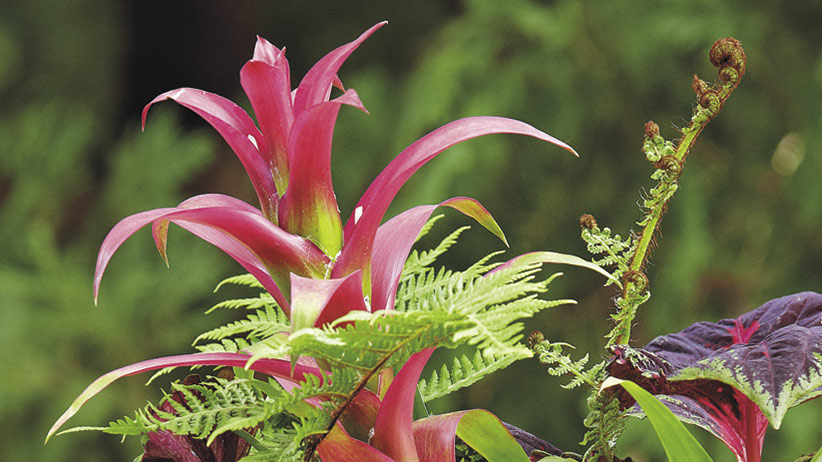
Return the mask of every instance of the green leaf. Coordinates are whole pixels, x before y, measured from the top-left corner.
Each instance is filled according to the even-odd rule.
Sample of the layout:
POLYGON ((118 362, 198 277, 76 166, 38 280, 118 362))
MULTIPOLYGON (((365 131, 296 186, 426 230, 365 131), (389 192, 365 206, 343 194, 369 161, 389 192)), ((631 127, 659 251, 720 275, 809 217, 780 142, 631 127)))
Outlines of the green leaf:
POLYGON ((617 385, 621 386, 635 399, 649 419, 666 453, 670 462, 713 462, 709 455, 682 423, 666 406, 650 393, 633 382, 609 377, 603 384, 602 389, 617 385))
POLYGON ((456 434, 461 439, 489 462, 529 462, 528 456, 511 434, 502 424, 498 418, 488 411, 477 409, 468 412, 463 415, 458 425, 456 434))

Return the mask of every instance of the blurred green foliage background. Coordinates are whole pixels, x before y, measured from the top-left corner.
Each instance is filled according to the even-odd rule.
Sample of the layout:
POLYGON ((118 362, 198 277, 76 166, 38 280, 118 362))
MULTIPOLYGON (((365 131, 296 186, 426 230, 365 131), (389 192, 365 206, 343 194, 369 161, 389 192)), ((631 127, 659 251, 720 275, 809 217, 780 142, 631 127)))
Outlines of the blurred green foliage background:
MULTIPOLYGON (((43 446, 46 430, 82 389, 99 374, 140 359, 191 351, 190 342, 198 333, 229 320, 233 313, 201 314, 216 301, 236 294, 210 292, 221 278, 241 271, 227 256, 179 230, 171 234, 169 270, 164 267, 145 230, 126 243, 113 260, 103 282, 99 306, 92 304, 91 281, 97 248, 111 226, 126 215, 151 208, 170 206, 195 193, 222 192, 256 202, 241 167, 218 135, 190 112, 168 103, 152 110, 145 133, 140 133, 140 108, 159 93, 182 86, 201 88, 247 103, 239 85, 238 70, 251 57, 256 34, 287 48, 295 84, 314 61, 383 18, 391 23, 365 42, 341 70, 342 81, 358 91, 371 115, 344 108, 336 128, 333 166, 339 202, 345 217, 372 177, 401 149, 436 126, 469 115, 501 115, 523 120, 572 144, 581 154, 580 160, 532 139, 498 135, 459 145, 426 167, 403 189, 394 210, 463 194, 481 199, 507 232, 512 254, 533 250, 554 250, 587 256, 578 234, 578 215, 592 212, 601 224, 625 235, 639 216, 637 205, 652 169, 640 153, 643 122, 655 119, 667 139, 675 138, 695 102, 690 87, 692 73, 714 80, 706 52, 719 36, 740 38, 748 55, 747 75, 719 118, 711 123, 690 155, 679 193, 672 201, 649 272, 653 296, 639 316, 634 335, 636 345, 699 321, 735 316, 771 298, 801 290, 821 290, 822 263, 822 2, 637 1, 417 0, 413 2, 211 1, 11 0, 0 12, 0 392, 0 461, 131 460, 139 451, 139 442, 91 432, 60 436, 43 446)), ((565 449, 580 451, 585 392, 564 390, 534 361, 523 361, 458 395, 430 404, 435 412, 481 406, 565 449)), ((576 298, 581 303, 539 315, 527 326, 598 356, 614 294, 595 273, 562 268, 567 274, 554 284, 553 296, 576 298)), ((789 413, 782 429, 766 436, 764 460, 791 460, 822 445, 822 405, 814 401, 789 413)), ((100 426, 159 396, 157 390, 134 378, 124 380, 90 402, 72 423, 100 426)), ((451 253, 450 265, 459 268, 502 246, 487 233, 475 228, 451 253)), ((635 422, 620 446, 636 460, 664 460, 646 422, 635 422)), ((706 439, 717 462, 733 460, 725 447, 706 439)), ((442 234, 466 221, 450 213, 442 234)))

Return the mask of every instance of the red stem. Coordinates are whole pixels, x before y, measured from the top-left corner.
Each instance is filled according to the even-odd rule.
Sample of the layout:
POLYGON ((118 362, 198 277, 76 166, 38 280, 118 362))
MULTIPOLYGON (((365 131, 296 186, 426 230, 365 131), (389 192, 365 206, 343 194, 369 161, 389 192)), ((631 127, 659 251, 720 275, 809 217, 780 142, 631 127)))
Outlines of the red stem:
POLYGON ((746 435, 745 442, 745 450, 746 462, 761 462, 761 448, 759 441, 757 423, 757 406, 753 401, 746 397, 744 410, 745 414, 746 435))

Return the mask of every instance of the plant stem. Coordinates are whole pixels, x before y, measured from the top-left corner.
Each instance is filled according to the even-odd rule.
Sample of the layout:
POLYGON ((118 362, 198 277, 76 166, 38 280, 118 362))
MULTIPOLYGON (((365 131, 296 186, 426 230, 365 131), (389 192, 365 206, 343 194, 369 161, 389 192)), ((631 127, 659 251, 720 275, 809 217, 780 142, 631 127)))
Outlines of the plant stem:
POLYGON ((745 400, 745 423, 746 427, 745 444, 745 450, 746 462, 761 462, 761 448, 759 442, 757 427, 757 412, 759 410, 756 404, 751 400, 747 398, 745 400))
MULTIPOLYGON (((717 81, 710 86, 695 75, 692 87, 697 97, 698 105, 688 126, 681 131, 682 135, 672 155, 664 155, 654 160, 659 176, 657 187, 652 190, 652 198, 646 202, 647 212, 641 223, 643 227, 638 239, 629 269, 622 275, 623 283, 622 297, 627 303, 619 308, 626 316, 619 316, 616 335, 612 336, 609 345, 629 343, 633 319, 637 308, 647 298, 640 295, 647 291, 647 279, 642 272, 648 259, 656 231, 667 208, 668 202, 676 190, 677 180, 683 169, 686 157, 698 137, 709 121, 719 114, 725 102, 738 85, 745 68, 745 55, 740 43, 732 38, 723 38, 715 42, 709 54, 711 63, 719 69, 717 81)), ((650 121, 646 126, 646 142, 663 144, 658 132, 660 127, 650 121)))

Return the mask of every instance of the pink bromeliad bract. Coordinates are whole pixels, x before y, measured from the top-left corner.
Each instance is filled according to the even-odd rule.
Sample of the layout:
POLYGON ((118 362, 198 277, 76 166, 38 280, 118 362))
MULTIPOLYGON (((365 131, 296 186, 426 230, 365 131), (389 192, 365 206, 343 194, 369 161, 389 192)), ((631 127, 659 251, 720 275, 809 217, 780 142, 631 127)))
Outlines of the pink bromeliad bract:
MULTIPOLYGON (((219 194, 205 194, 191 198, 174 207, 151 210, 127 217, 114 226, 102 244, 95 273, 94 290, 96 299, 102 274, 116 249, 139 228, 151 223, 155 242, 164 259, 169 221, 176 224, 223 250, 256 277, 292 320, 293 329, 315 325, 318 319, 331 320, 353 309, 391 309, 399 273, 416 236, 436 206, 421 206, 407 210, 382 226, 390 232, 377 232, 388 207, 403 184, 422 166, 452 145, 486 134, 507 133, 526 135, 547 141, 574 153, 568 145, 520 121, 495 117, 471 117, 451 122, 422 137, 403 151, 374 179, 343 226, 332 185, 330 165, 333 128, 341 105, 365 109, 354 89, 345 90, 337 75, 340 66, 361 43, 385 23, 377 23, 353 41, 330 52, 310 69, 296 89, 291 90, 289 68, 284 51, 258 37, 253 58, 241 68, 241 82, 256 115, 258 126, 244 110, 228 99, 198 89, 182 88, 160 94, 143 109, 143 123, 152 104, 170 99, 196 112, 219 132, 240 160, 249 176, 259 199, 259 209, 239 199, 219 194), (331 100, 335 85, 343 94, 331 100)), ((504 234, 486 209, 472 198, 456 197, 436 205, 452 207, 473 218, 504 241, 504 234)))

